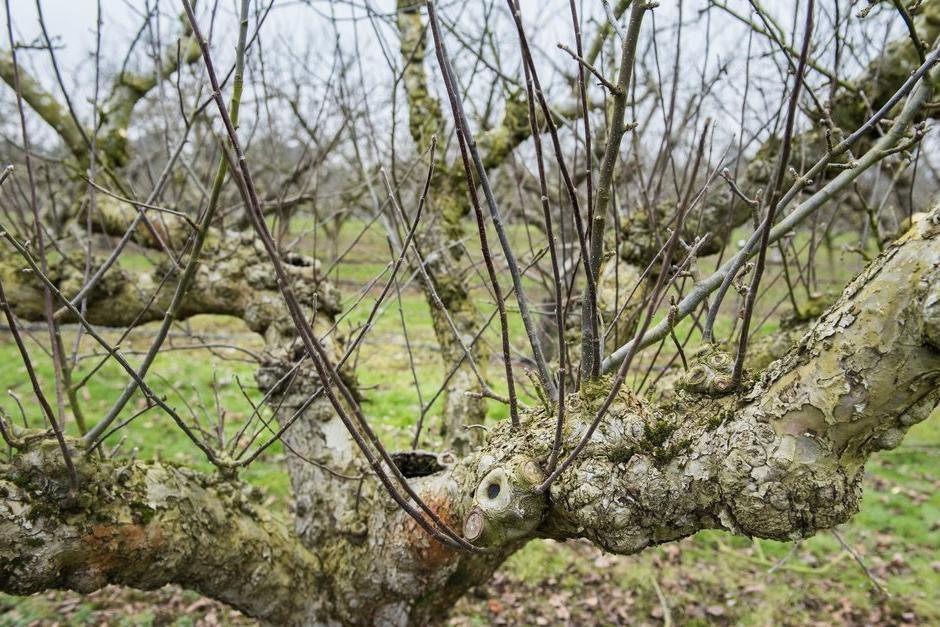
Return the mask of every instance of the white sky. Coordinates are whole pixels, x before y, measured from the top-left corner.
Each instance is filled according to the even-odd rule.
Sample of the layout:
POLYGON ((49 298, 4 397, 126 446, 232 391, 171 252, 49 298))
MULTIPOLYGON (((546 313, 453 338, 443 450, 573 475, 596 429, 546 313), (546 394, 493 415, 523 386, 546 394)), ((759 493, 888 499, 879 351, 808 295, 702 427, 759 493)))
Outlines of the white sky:
MULTIPOLYGON (((301 82, 328 76, 336 34, 328 19, 331 13, 337 17, 340 45, 347 55, 359 49, 363 88, 386 94, 392 77, 369 20, 350 21, 351 15, 365 16, 364 5, 379 13, 391 14, 395 0, 275 0, 274 8, 261 31, 264 50, 277 50, 265 62, 282 64, 278 71, 300 76, 301 82), (312 49, 314 62, 300 62, 306 48, 312 49), (290 66, 291 54, 295 54, 299 68, 290 66)), ((703 65, 711 74, 721 61, 745 57, 748 29, 719 11, 711 11, 710 37, 706 56, 706 20, 697 19, 709 0, 663 0, 653 14, 656 27, 666 34, 675 26, 681 3, 685 24, 681 55, 686 80, 696 89, 703 65)), ((67 85, 81 115, 90 117, 97 0, 40 0, 50 36, 62 47, 56 51, 67 85)), ((178 32, 181 4, 175 0, 102 0, 102 64, 105 77, 119 68, 128 45, 143 23, 146 12, 156 6, 162 18, 158 23, 163 41, 170 42, 178 32)), ((559 40, 572 45, 568 0, 522 0, 523 14, 531 41, 540 51, 538 61, 543 82, 550 85, 554 67, 572 68, 572 60, 554 46, 559 40)), ((238 0, 219 0, 212 50, 219 67, 226 67, 232 57, 238 0)), ((710 113, 733 134, 737 129, 737 115, 729 122, 730 112, 740 110, 742 65, 732 66, 720 87, 722 101, 710 113)), ((438 0, 440 11, 471 39, 485 4, 482 0, 438 0)), ((40 35, 35 0, 9 0, 17 41, 38 44, 40 35)), ((506 51, 505 71, 517 75, 515 37, 503 0, 495 0, 496 10, 501 12, 496 34, 506 51)), ((34 50, 20 52, 20 62, 54 94, 60 94, 52 75, 47 52, 34 50)), ((758 110, 763 104, 761 97, 774 104, 784 87, 774 66, 758 61, 752 70, 771 83, 777 93, 749 96, 758 110)), ((660 72, 668 79, 676 52, 671 36, 657 36, 660 72)), ((796 0, 765 2, 789 33, 795 7, 805 4, 796 0)), ((394 31, 377 20, 379 33, 391 49, 394 62, 400 63, 394 31)), ((444 33, 456 65, 472 61, 451 35, 444 33)), ((579 0, 582 12, 596 19, 604 19, 600 0, 579 0)), ((832 0, 818 2, 818 23, 824 24, 837 2, 844 6, 854 3, 832 0)), ((208 31, 210 2, 201 0, 198 11, 201 27, 208 31)), ((0 14, 0 49, 8 48, 5 15, 0 14)), ((727 0, 741 14, 749 14, 747 0, 727 0)), ((146 43, 138 46, 137 64, 149 63, 143 55, 147 50, 146 43)), ((770 44, 757 38, 754 53, 770 44)), ((267 6, 267 0, 252 0, 253 7, 267 6)), ((594 26, 585 25, 586 41, 594 26)), ((385 102, 374 105, 385 115, 385 102)), ((864 24, 871 31, 874 17, 864 24)), ((477 92, 468 99, 478 104, 477 92)), ((643 23, 647 33, 653 20, 643 23)), ((891 23, 898 33, 899 23, 891 23)), ((486 84, 474 88, 486 90, 486 84)))

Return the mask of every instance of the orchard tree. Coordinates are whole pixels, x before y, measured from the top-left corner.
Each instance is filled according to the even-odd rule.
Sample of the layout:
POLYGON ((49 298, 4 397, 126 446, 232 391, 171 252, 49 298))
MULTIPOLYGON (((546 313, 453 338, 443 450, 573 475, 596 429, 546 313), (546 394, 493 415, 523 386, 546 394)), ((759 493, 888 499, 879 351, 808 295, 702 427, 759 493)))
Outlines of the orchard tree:
MULTIPOLYGON (((404 624, 437 623, 469 588, 486 582, 506 558, 533 539, 585 539, 612 553, 631 554, 708 529, 788 542, 846 522, 858 509, 865 461, 879 450, 893 448, 940 403, 940 212, 928 199, 937 179, 928 124, 935 113, 940 2, 795 3, 772 11, 753 2, 554 2, 552 15, 520 1, 305 3, 289 10, 322 28, 299 49, 268 28, 277 3, 241 1, 228 29, 222 5, 182 0, 173 17, 148 7, 125 56, 108 54, 106 6, 98 10, 90 61, 66 60, 37 3, 40 37, 29 41, 16 36, 17 14, 6 1, 7 44, 0 56, 6 138, 0 259, 0 306, 32 393, 18 416, 0 415, 7 453, 0 466, 0 590, 18 595, 59 588, 88 593, 111 583, 149 590, 171 582, 224 602, 267 624, 404 624), (262 338, 250 415, 242 424, 208 424, 155 389, 152 367, 177 325, 199 313, 235 317, 262 338), (354 368, 377 318, 410 286, 427 300, 442 371, 440 389, 421 398, 410 450, 390 452, 354 368), (331 279, 348 252, 309 242, 331 236, 350 218, 385 231, 389 255, 380 275, 350 290, 331 279), (159 413, 162 429, 181 431, 213 472, 123 453, 119 445, 142 412, 159 413), (284 448, 292 493, 289 523, 242 476, 277 443, 284 448), (847 244, 867 265, 839 294, 822 288, 826 255, 847 244), (105 363, 125 375, 103 413, 89 413, 82 391, 105 363), (147 350, 131 354, 121 342, 145 323, 153 330, 147 350), (93 342, 101 363, 78 377, 78 350, 93 342), (37 373, 35 345, 54 366, 51 383, 37 373), (733 45, 713 56, 721 31, 737 34, 733 45), (358 308, 365 322, 347 332, 341 321, 358 308)), ((402 343, 412 349, 403 315, 402 343)))

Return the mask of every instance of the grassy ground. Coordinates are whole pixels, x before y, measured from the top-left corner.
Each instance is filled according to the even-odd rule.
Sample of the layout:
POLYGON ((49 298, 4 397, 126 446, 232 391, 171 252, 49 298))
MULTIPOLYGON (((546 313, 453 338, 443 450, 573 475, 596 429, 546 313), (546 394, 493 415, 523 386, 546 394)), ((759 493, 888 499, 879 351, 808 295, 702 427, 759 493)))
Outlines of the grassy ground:
MULTIPOLYGON (((751 541, 719 532, 703 532, 681 542, 628 557, 609 556, 584 543, 533 542, 510 559, 493 580, 460 602, 451 619, 453 625, 524 624, 940 624, 940 506, 940 413, 914 429, 898 449, 881 454, 868 465, 861 513, 835 534, 822 534, 797 546, 767 541, 751 541)), ((403 289, 401 303, 392 300, 358 356, 358 379, 367 399, 365 407, 387 441, 399 446, 409 441, 420 407, 401 331, 402 317, 407 325, 422 400, 427 401, 443 377, 424 299, 410 287, 403 289)), ((0 596, 0 625, 57 624, 164 625, 251 623, 236 613, 190 592, 169 587, 148 593, 109 588, 84 597, 70 593, 49 593, 26 598, 0 596)), ((254 366, 243 352, 227 348, 170 351, 159 358, 148 381, 177 407, 210 431, 224 410, 226 441, 230 441, 251 409, 254 366)), ((118 454, 160 458, 205 467, 193 447, 165 416, 149 411, 107 442, 110 448, 127 435, 118 454)), ((262 343, 237 321, 200 316, 177 329, 171 345, 181 349, 198 337, 205 342, 259 351, 262 343)), ((355 302, 357 287, 386 266, 375 251, 385 250, 381 230, 371 229, 339 269, 338 278, 347 302, 355 302)), ((281 450, 275 445, 245 476, 267 490, 272 508, 286 510, 288 487, 281 450)), ((106 363, 81 393, 83 411, 91 418, 102 415, 126 381, 117 367, 106 363)), ((0 334, 0 389, 21 399, 29 416, 36 416, 24 370, 8 337, 0 334)), ((152 325, 134 331, 122 344, 125 351, 145 350, 153 333, 152 325)), ((51 391, 51 368, 38 343, 29 341, 40 374, 51 391)), ((365 319, 372 302, 369 297, 341 323, 346 331, 365 319)), ((833 282, 844 281, 858 261, 839 259, 833 282)), ((20 412, 12 395, 0 398, 2 411, 20 421, 20 412)), ((424 442, 435 445, 436 408, 431 408, 424 442)), ((101 357, 81 359, 76 379, 92 372, 101 357)), ((340 250, 355 237, 355 227, 346 228, 340 250)), ((85 338, 81 340, 81 354, 93 353, 95 346, 85 338)), ((494 403, 491 408, 495 420, 505 416, 505 408, 494 403)), ((71 351, 76 329, 66 329, 65 343, 71 351)), ((128 418, 142 406, 138 401, 121 415, 128 418)), ((45 344, 44 329, 36 327, 31 334, 45 344)))

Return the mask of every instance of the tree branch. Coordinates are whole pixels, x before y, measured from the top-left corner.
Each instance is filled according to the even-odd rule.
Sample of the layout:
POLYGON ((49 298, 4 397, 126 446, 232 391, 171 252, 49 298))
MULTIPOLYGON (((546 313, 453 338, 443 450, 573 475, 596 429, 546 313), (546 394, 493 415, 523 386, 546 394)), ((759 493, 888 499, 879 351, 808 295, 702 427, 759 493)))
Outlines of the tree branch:
POLYGON ((138 74, 124 69, 114 78, 109 95, 102 105, 99 123, 101 138, 99 142, 103 153, 107 158, 111 166, 122 167, 128 162, 128 134, 135 106, 141 100, 163 81, 171 77, 185 65, 193 64, 200 59, 199 47, 192 36, 192 30, 184 16, 180 18, 182 32, 179 38, 165 47, 158 68, 148 74, 138 74))
MULTIPOLYGON (((238 317, 260 334, 271 330, 283 332, 290 326, 274 279, 261 259, 252 234, 211 230, 206 243, 205 257, 196 270, 192 285, 175 318, 185 319, 195 315, 211 313, 238 317)), ((115 264, 86 295, 86 319, 92 324, 110 327, 135 326, 163 318, 172 298, 176 269, 168 261, 148 270, 115 264)), ((43 320, 43 284, 40 278, 27 271, 27 262, 5 244, 0 246, 0 273, 14 312, 19 319, 33 321, 43 320)), ((319 309, 332 314, 339 311, 338 292, 320 276, 319 261, 299 256, 290 256, 285 264, 305 302, 316 302, 319 309)), ((50 259, 49 278, 63 294, 70 299, 81 290, 85 280, 85 251, 75 247, 63 256, 50 259)), ((96 268, 104 260, 98 255, 92 262, 96 268)), ((73 320, 71 314, 64 312, 63 321, 73 320)))
POLYGON ((259 506, 258 496, 242 483, 203 475, 187 469, 150 462, 111 462, 77 454, 80 489, 73 499, 68 498, 68 486, 60 453, 52 441, 43 438, 19 451, 11 464, 0 465, 0 577, 0 590, 23 595, 58 587, 87 593, 113 583, 148 590, 173 582, 224 602, 262 620, 279 624, 297 623, 317 603, 319 558, 303 547, 284 525, 259 506))
MULTIPOLYGON (((421 286, 430 309, 434 330, 446 371, 456 371, 447 381, 443 413, 447 440, 453 449, 460 452, 480 443, 479 431, 466 431, 465 426, 482 423, 486 413, 486 403, 482 396, 486 386, 479 375, 482 368, 489 360, 489 349, 482 343, 476 344, 469 360, 455 329, 463 336, 473 336, 478 328, 478 309, 461 278, 460 267, 466 258, 464 248, 458 243, 465 238, 466 227, 463 219, 470 209, 463 170, 459 162, 449 165, 442 158, 435 168, 431 184, 434 194, 429 200, 425 221, 426 225, 412 244, 416 254, 413 262, 422 278, 421 286)), ((420 3, 409 0, 398 0, 396 22, 400 39, 400 53, 404 63, 403 80, 409 111, 409 127, 418 151, 431 144, 432 135, 443 136, 444 121, 441 103, 431 95, 424 61, 427 54, 427 29, 421 18, 420 3)))
MULTIPOLYGON (((445 461, 410 482, 415 492, 451 525, 463 524, 464 537, 494 550, 467 555, 436 543, 370 478, 343 481, 326 497, 303 501, 297 528, 319 516, 340 516, 325 535, 310 529, 322 562, 309 560, 303 548, 285 552, 292 540, 252 514, 246 522, 235 511, 255 511, 239 490, 183 470, 135 463, 124 469, 106 462, 83 461, 79 467, 82 488, 76 505, 62 503, 65 481, 59 452, 45 439, 42 459, 29 447, 0 472, 7 495, 0 508, 0 586, 18 594, 58 585, 87 591, 110 581, 143 587, 176 581, 270 621, 424 622, 439 616, 471 586, 485 581, 505 558, 534 537, 584 537, 613 552, 630 553, 710 528, 781 540, 803 537, 846 521, 858 508, 863 464, 870 453, 897 445, 909 426, 925 418, 940 400, 940 212, 937 208, 867 268, 788 355, 770 366, 750 391, 717 399, 685 388, 669 401, 654 405, 623 390, 581 458, 552 485, 550 495, 536 493, 554 440, 555 412, 542 408, 523 413, 525 430, 510 431, 508 421, 492 428, 488 446, 451 466, 445 461), (100 499, 100 524, 84 523, 80 515, 100 499), (266 574, 282 593, 267 592, 266 574), (254 551, 263 540, 273 557, 254 551), (24 536, 44 542, 37 551, 24 536), (261 567, 261 579, 243 575, 261 567), (212 560, 225 553, 224 565, 212 560)), ((569 449, 581 436, 605 392, 603 381, 569 397, 563 436, 569 449)), ((297 431, 297 443, 312 433, 336 461, 357 466, 345 445, 332 454, 331 438, 349 436, 314 407, 302 422, 314 431, 297 431)))
MULTIPOLYGON (((911 38, 906 36, 890 43, 883 52, 870 62, 867 68, 849 82, 849 86, 841 86, 829 106, 830 112, 815 111, 813 116, 826 122, 794 136, 789 166, 800 172, 806 163, 813 163, 829 150, 826 134, 836 129, 848 134, 864 125, 873 111, 877 111, 892 99, 911 74, 922 65, 911 38)), ((758 148, 735 183, 738 190, 718 188, 710 193, 703 208, 690 217, 682 237, 689 242, 698 234, 709 233, 710 237, 701 250, 702 256, 719 252, 734 228, 747 222, 753 215, 752 206, 736 197, 737 190, 752 195, 770 182, 780 148, 779 138, 771 137, 758 148)), ((623 223, 621 256, 635 264, 644 264, 658 249, 656 232, 665 217, 660 215, 651 226, 646 212, 638 212, 623 223)), ((914 22, 922 41, 933 43, 940 34, 940 0, 927 0, 921 4, 914 22)), ((878 129, 873 125, 851 150, 857 155, 864 153, 879 136, 878 129)), ((840 170, 829 168, 812 177, 815 187, 821 187, 840 170)), ((939 108, 928 103, 912 118, 915 122, 938 114, 939 108)), ((833 160, 847 165, 851 160, 851 154, 847 153, 833 160)), ((933 73, 928 79, 936 88, 940 83, 940 74, 933 73)), ((788 174, 785 179, 787 185, 794 184, 794 178, 788 174)), ((828 141, 836 145, 840 138, 834 137, 828 141)), ((894 117, 898 111, 891 111, 887 117, 894 117)), ((716 7, 727 10, 725 6, 715 3, 716 7)))
MULTIPOLYGON (((663 404, 651 404, 627 390, 620 393, 593 440, 576 463, 551 486, 551 495, 541 506, 528 502, 535 495, 532 478, 551 453, 555 414, 539 409, 520 438, 503 425, 496 427, 486 449, 453 470, 478 488, 466 509, 464 534, 474 533, 481 543, 497 546, 532 535, 560 539, 585 537, 614 553, 631 553, 709 528, 722 528, 738 534, 783 540, 804 537, 846 521, 857 511, 864 463, 872 452, 897 446, 910 426, 926 418, 940 401, 940 208, 934 211, 865 270, 787 356, 773 363, 749 392, 719 398, 685 390, 663 404), (487 497, 487 483, 501 484, 494 498, 487 497), (518 469, 532 461, 536 465, 524 473, 518 469)), ((586 429, 605 390, 589 390, 569 397, 566 446, 570 449, 586 429)), ((712 360, 707 365, 724 370, 716 376, 730 376, 731 359, 712 360)))
POLYGON ((839 300, 787 356, 771 365, 750 392, 740 397, 722 400, 686 393, 664 406, 648 406, 627 394, 606 423, 607 431, 572 473, 552 488, 552 503, 559 504, 543 531, 552 538, 585 535, 612 552, 630 553, 707 528, 722 528, 741 534, 783 540, 804 537, 846 521, 858 508, 863 465, 871 452, 896 446, 911 425, 927 417, 940 400, 940 211, 936 210, 850 283, 839 300))
MULTIPOLYGON (((76 157, 87 154, 88 146, 85 140, 85 136, 67 110, 55 97, 44 90, 37 80, 25 72, 21 64, 19 68, 19 83, 21 95, 30 108, 57 133, 64 143, 67 149, 76 157)), ((0 54, 0 78, 13 90, 15 82, 12 54, 9 50, 2 50, 0 54)))

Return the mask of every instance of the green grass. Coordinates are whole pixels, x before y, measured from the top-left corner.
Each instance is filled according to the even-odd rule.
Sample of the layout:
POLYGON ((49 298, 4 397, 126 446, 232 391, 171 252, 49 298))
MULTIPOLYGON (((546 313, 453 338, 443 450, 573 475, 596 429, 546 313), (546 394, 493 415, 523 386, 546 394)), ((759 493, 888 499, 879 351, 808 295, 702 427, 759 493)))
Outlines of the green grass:
MULTIPOLYGON (((877 455, 868 465, 862 511, 839 531, 891 596, 880 598, 865 571, 830 533, 810 539, 772 573, 767 572, 791 551, 790 544, 746 539, 711 530, 681 542, 628 557, 607 556, 585 543, 532 542, 509 560, 492 583, 461 601, 453 620, 454 624, 490 624, 497 619, 526 624, 570 621, 576 623, 661 622, 668 613, 676 623, 802 624, 807 622, 940 623, 940 524, 940 413, 912 429, 900 448, 877 455)), ((366 411, 392 449, 409 443, 421 408, 404 343, 399 308, 406 323, 422 399, 427 402, 444 378, 425 300, 412 283, 397 301, 394 289, 356 359, 357 373, 366 411)), ((254 366, 234 349, 197 350, 166 352, 158 358, 147 381, 183 414, 211 425, 224 409, 227 439, 231 438, 252 410, 237 382, 256 403, 261 396, 254 387, 254 366)), ((211 603, 189 611, 199 596, 169 588, 154 593, 108 590, 87 597, 53 592, 24 599, 0 595, 0 625, 49 623, 67 615, 69 624, 193 624, 213 612, 221 623, 239 620, 211 603)), ((152 409, 107 441, 110 448, 126 435, 120 454, 168 460, 210 470, 209 465, 169 418, 152 409)), ((355 301, 357 288, 384 270, 389 260, 382 230, 373 226, 336 270, 346 304, 355 301)), ((10 338, 0 336, 0 409, 19 423, 20 411, 7 389, 21 399, 32 422, 39 416, 21 361, 10 338)), ((244 476, 270 494, 270 506, 285 513, 290 491, 280 448, 274 445, 244 476)), ((261 351, 263 342, 238 321, 202 315, 181 326, 210 341, 261 351)), ((92 420, 104 414, 127 381, 120 367, 108 362, 79 394, 83 411, 92 420)), ((27 344, 46 392, 54 392, 51 362, 42 349, 45 330, 33 327, 27 344)), ((364 322, 374 301, 377 288, 340 322, 341 332, 348 334, 364 322)), ((848 254, 832 266, 826 284, 842 285, 863 263, 848 254)), ((125 351, 146 351, 155 325, 145 325, 121 342, 125 351)), ((424 447, 436 446, 440 400, 427 411, 424 447)), ((362 227, 355 222, 345 225, 337 249, 343 251, 362 227)), ((520 319, 513 314, 510 326, 516 347, 525 346, 520 319)), ((782 280, 771 286, 766 302, 774 302, 787 295, 782 280)), ((99 358, 82 359, 74 376, 79 379, 95 367, 99 358)), ((498 325, 494 323, 485 340, 498 353, 498 325)), ((507 407, 491 401, 492 419, 505 419, 507 407)), ((720 337, 730 333, 730 316, 723 316, 716 331, 720 337)), ((130 417, 142 404, 139 394, 121 414, 130 417)), ((70 327, 64 331, 65 344, 71 351, 77 329, 70 327)), ((81 355, 97 350, 87 336, 81 340, 81 355)), ((688 320, 676 330, 681 338, 693 328, 688 320)), ((701 274, 711 272, 713 260, 701 260, 701 274)), ((498 363, 488 365, 499 391, 498 363)), ((484 289, 473 292, 481 302, 489 302, 484 289)), ((525 235, 516 228, 512 237, 523 243, 525 235)), ((186 338, 174 337, 174 346, 186 345, 186 338)), ((772 321, 761 332, 776 328, 772 321)))

